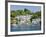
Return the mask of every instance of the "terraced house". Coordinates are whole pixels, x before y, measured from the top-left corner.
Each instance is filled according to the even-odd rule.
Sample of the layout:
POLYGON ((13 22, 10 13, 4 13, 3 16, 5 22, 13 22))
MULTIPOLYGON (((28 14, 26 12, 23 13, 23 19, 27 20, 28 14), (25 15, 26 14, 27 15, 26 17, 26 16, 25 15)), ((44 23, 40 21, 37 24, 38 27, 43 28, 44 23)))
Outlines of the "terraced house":
POLYGON ((30 18, 31 20, 32 15, 20 15, 22 16, 18 16, 14 17, 16 18, 21 21, 18 21, 20 25, 21 24, 25 24, 23 23, 27 24, 30 23, 30 18))

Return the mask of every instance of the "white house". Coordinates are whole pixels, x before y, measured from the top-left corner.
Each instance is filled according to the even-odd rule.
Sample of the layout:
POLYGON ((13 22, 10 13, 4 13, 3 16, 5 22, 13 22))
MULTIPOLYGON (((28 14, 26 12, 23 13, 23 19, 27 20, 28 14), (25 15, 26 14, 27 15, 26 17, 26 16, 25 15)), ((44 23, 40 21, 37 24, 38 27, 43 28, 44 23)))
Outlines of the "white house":
POLYGON ((32 23, 36 24, 40 22, 42 20, 39 18, 35 18, 37 19, 32 19, 32 23))
POLYGON ((27 23, 29 22, 31 17, 33 16, 31 15, 22 15, 14 17, 16 18, 21 21, 19 22, 20 24, 25 23, 29 24, 27 23))

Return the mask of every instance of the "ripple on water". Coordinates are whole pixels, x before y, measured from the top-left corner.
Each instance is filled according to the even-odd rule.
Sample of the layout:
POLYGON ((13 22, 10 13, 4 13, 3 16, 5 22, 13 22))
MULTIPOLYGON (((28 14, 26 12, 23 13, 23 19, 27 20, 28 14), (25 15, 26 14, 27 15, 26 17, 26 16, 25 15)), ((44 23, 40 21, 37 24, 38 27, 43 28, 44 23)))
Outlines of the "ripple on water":
POLYGON ((31 25, 27 24, 29 25, 25 24, 15 26, 11 26, 11 31, 29 31, 40 30, 41 28, 40 23, 36 24, 34 24, 32 23, 31 25))

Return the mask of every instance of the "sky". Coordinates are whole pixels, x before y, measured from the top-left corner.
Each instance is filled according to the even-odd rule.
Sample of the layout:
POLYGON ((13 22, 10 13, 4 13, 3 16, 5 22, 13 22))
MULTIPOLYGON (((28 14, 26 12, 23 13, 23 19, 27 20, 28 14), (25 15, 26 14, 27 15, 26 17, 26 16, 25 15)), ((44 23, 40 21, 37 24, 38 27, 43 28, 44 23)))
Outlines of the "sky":
POLYGON ((16 5, 11 5, 10 8, 10 10, 22 10, 26 8, 27 9, 33 11, 31 12, 36 12, 41 10, 41 6, 28 6, 16 5))

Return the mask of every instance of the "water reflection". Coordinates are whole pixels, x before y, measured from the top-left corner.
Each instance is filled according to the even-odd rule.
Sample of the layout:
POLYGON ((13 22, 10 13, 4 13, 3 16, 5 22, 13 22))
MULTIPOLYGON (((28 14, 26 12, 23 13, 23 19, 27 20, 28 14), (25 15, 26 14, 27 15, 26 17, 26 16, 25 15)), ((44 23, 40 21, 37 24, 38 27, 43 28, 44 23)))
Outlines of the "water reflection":
POLYGON ((39 21, 37 24, 31 23, 33 24, 25 24, 17 25, 15 26, 11 25, 11 31, 32 31, 37 30, 41 30, 41 25, 39 21))

